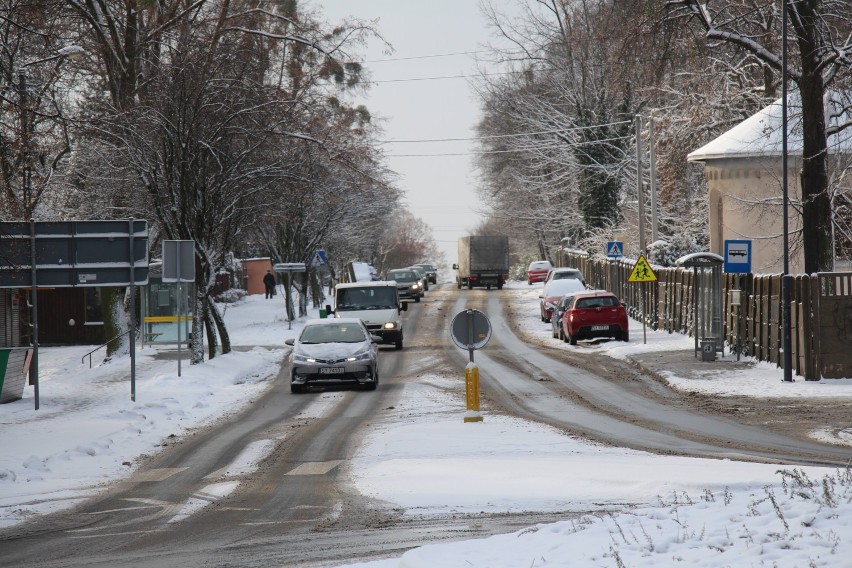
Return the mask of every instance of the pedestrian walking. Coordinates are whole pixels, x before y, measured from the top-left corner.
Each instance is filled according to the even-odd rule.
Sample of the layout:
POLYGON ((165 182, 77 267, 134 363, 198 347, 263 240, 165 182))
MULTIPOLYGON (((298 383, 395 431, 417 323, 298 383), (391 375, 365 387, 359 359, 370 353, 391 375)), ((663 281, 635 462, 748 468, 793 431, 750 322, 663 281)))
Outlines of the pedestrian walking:
POLYGON ((275 277, 269 269, 263 279, 263 282, 265 286, 266 295, 266 299, 272 298, 275 294, 275 290, 276 282, 275 277))

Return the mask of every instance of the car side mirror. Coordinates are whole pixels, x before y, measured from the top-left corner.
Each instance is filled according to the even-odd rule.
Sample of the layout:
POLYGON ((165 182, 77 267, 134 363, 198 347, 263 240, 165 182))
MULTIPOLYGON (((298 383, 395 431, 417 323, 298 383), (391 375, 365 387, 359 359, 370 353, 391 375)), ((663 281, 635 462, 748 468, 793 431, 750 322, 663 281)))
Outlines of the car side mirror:
POLYGON ((539 295, 538 297, 539 299, 543 299, 544 297, 543 295, 539 295))
POLYGON ((286 339, 285 342, 286 345, 292 346, 295 344, 295 340, 293 339, 286 339))
POLYGON ((382 342, 382 338, 379 336, 372 334, 370 336, 372 344, 373 343, 380 343, 382 342))
POLYGON ((333 314, 333 309, 332 311, 331 305, 326 305, 325 308, 326 314, 329 315, 333 314))
POLYGON ((452 267, 453 270, 458 270, 459 268, 458 264, 453 264, 452 267))
POLYGON ((407 311, 408 309, 408 303, 406 302, 401 302, 399 309, 401 311, 407 311))

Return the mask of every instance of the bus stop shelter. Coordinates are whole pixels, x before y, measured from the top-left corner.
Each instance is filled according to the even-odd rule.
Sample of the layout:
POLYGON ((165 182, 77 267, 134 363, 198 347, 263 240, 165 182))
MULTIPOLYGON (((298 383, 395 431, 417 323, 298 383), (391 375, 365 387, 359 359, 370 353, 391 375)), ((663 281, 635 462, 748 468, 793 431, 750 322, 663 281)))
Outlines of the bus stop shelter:
POLYGON ((715 360, 717 352, 724 353, 723 305, 723 273, 724 259, 719 255, 707 252, 700 252, 683 256, 676 260, 676 266, 693 269, 693 317, 695 345, 695 355, 701 352, 703 360, 715 360))

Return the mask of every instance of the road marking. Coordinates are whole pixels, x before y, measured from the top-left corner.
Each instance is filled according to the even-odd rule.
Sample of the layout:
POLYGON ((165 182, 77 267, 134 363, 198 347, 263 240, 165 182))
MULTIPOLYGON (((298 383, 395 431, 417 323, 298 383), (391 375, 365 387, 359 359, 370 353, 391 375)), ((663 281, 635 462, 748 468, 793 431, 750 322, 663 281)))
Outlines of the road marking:
POLYGON ((303 463, 286 474, 287 475, 324 475, 339 465, 343 460, 332 460, 334 461, 320 462, 309 462, 303 463))
POLYGON ((125 536, 129 535, 148 534, 163 532, 162 529, 156 529, 152 530, 141 530, 125 532, 108 533, 104 533, 96 535, 72 535, 68 538, 77 539, 88 539, 108 537, 125 536))
POLYGON ((176 474, 184 471, 189 468, 183 467, 179 468, 159 468, 141 472, 131 478, 129 481, 134 482, 157 482, 162 481, 176 474))
POLYGON ((231 494, 239 485, 239 481, 230 481, 216 484, 207 485, 188 499, 176 514, 166 522, 171 523, 179 522, 191 516, 211 504, 231 494))
POLYGON ((119 512, 138 510, 145 509, 157 508, 160 506, 151 504, 153 505, 132 506, 130 507, 120 508, 90 512, 82 513, 88 515, 98 515, 119 512))
POLYGON ((203 479, 208 480, 224 479, 230 477, 235 477, 255 472, 258 468, 260 462, 268 457, 277 446, 279 440, 265 439, 261 439, 253 442, 243 449, 237 457, 228 465, 205 476, 203 479))

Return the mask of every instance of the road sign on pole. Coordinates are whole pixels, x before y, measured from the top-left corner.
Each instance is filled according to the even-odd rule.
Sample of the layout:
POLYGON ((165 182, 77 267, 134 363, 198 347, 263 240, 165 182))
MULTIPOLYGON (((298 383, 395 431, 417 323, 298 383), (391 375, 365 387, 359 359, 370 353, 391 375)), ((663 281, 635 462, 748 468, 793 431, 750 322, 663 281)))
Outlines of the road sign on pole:
POLYGON ((657 278, 652 268, 643 255, 640 255, 627 281, 633 283, 642 282, 656 282, 657 278))
POLYGON ((459 347, 469 351, 470 361, 466 367, 465 373, 467 411, 463 422, 482 422, 482 417, 479 411, 479 370, 474 361, 474 351, 483 347, 488 343, 491 335, 491 326, 487 317, 480 311, 473 309, 467 309, 458 313, 453 319, 450 326, 451 336, 455 344, 459 347))
POLYGON ((751 273, 751 240, 724 240, 725 253, 723 269, 725 273, 737 273, 746 274, 751 273))
POLYGON ((285 273, 287 276, 287 288, 284 295, 287 302, 286 308, 288 313, 288 330, 292 329, 293 309, 289 302, 292 280, 292 274, 295 272, 306 272, 306 267, 305 263, 276 263, 274 266, 275 271, 279 273, 285 273))
POLYGON ((610 258, 619 258, 623 257, 623 241, 607 241, 607 256, 610 258))

